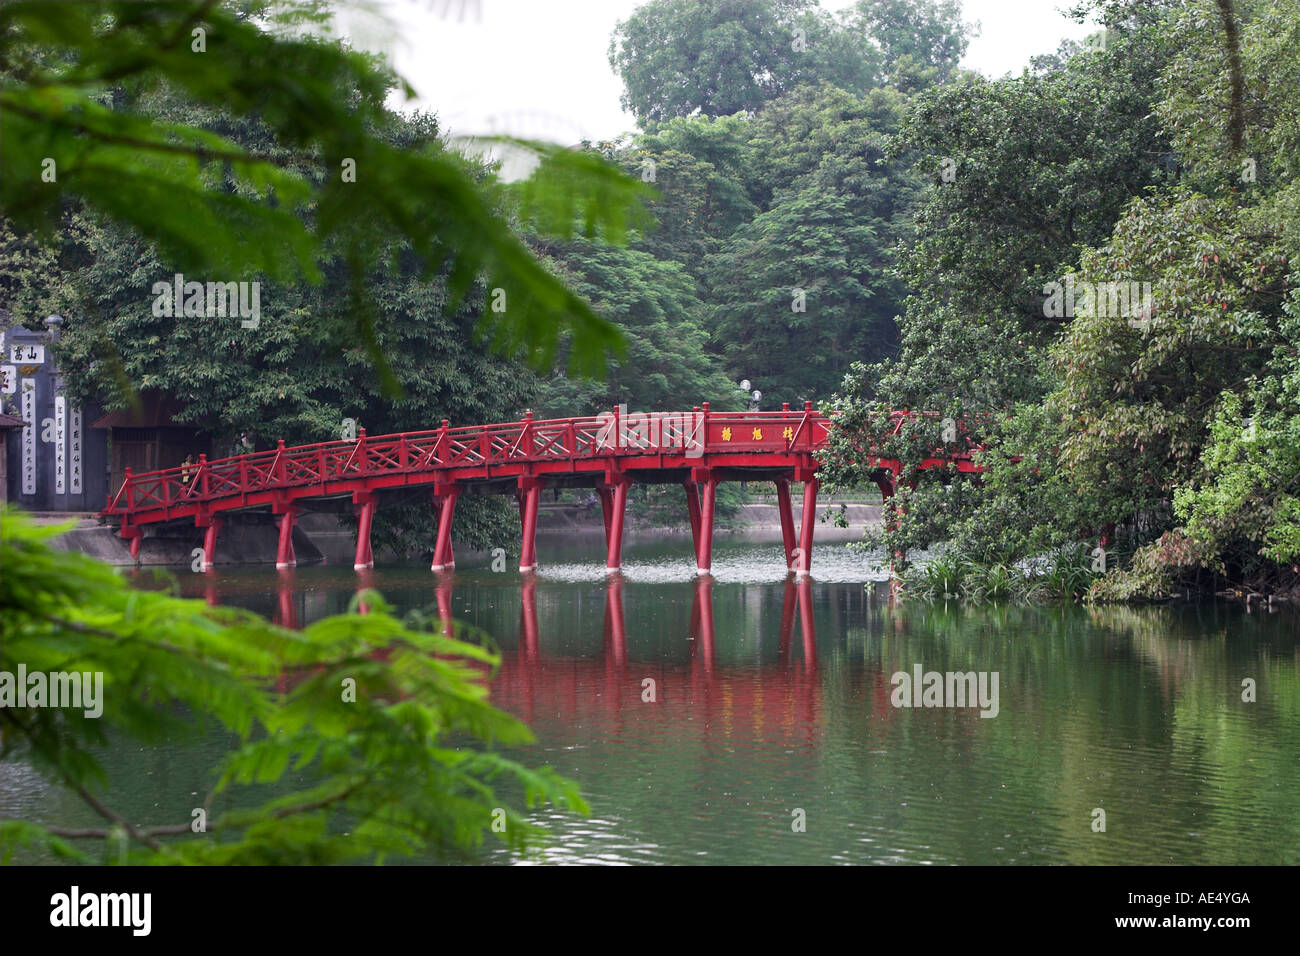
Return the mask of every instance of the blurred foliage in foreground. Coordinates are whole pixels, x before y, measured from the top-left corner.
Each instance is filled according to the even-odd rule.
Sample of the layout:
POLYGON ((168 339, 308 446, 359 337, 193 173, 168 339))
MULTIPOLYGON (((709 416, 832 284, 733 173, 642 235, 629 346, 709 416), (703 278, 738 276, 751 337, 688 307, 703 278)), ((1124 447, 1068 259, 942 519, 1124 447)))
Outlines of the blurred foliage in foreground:
POLYGON ((52 551, 47 542, 64 528, 34 526, 18 513, 0 510, 0 671, 103 673, 102 717, 89 719, 81 708, 1 708, 0 757, 24 759, 77 795, 104 821, 100 827, 73 828, 15 820, 0 821, 0 846, 6 863, 22 848, 42 847, 58 856, 89 862, 244 864, 320 864, 429 853, 454 859, 472 852, 490 829, 515 850, 536 847, 543 834, 493 790, 503 782, 530 806, 542 804, 587 813, 576 786, 547 767, 528 768, 493 751, 494 745, 522 745, 534 740, 526 725, 489 704, 486 683, 498 657, 484 648, 435 633, 416 617, 399 622, 376 592, 364 592, 350 613, 325 618, 297 633, 271 624, 249 612, 132 588, 114 569, 79 554, 52 551), (101 754, 106 745, 173 745, 222 733, 239 740, 215 770, 211 789, 194 808, 205 810, 206 830, 195 833, 198 819, 134 822, 112 808, 101 754), (240 809, 211 812, 217 798, 240 809))

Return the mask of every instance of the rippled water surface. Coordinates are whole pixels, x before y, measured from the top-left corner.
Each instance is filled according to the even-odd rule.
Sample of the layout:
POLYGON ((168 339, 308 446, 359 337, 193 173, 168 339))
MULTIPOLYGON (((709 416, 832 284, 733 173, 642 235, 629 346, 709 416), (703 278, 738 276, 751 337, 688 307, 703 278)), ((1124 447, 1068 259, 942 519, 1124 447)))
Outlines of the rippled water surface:
MULTIPOLYGON (((837 546, 818 546, 812 582, 798 585, 784 576, 779 546, 726 542, 717 547, 714 578, 695 579, 689 545, 678 539, 627 547, 625 574, 606 579, 598 538, 541 540, 542 571, 528 580, 472 562, 446 577, 421 568, 381 568, 361 578, 349 569, 305 568, 279 574, 264 568, 181 576, 185 592, 248 607, 297 625, 344 609, 361 582, 378 588, 400 608, 439 607, 495 636, 505 656, 493 699, 531 724, 539 742, 520 755, 575 778, 592 807, 591 817, 538 812, 555 837, 545 860, 617 863, 1300 863, 1300 701, 1296 615, 1217 606, 1122 609, 983 607, 894 602, 872 561, 837 546), (891 674, 922 671, 997 673, 998 715, 985 718, 978 707, 894 707, 891 674), (1241 700, 1246 678, 1256 681, 1257 702, 1241 700), (1097 808, 1105 811, 1105 832, 1093 832, 1097 808)), ((185 819, 223 743, 113 751, 108 759, 116 790, 138 820, 185 819)), ((0 764, 0 814, 80 820, 75 800, 58 798, 25 765, 0 764)), ((508 862, 506 853, 488 848, 484 859, 508 862)))

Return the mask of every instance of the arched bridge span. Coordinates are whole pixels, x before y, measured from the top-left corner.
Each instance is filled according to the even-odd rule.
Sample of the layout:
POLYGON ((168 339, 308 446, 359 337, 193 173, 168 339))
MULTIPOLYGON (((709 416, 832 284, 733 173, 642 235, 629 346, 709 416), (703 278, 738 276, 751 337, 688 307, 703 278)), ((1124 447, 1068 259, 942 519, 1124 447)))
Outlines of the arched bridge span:
MULTIPOLYGON (((521 572, 537 568, 535 537, 541 491, 546 488, 590 487, 598 494, 603 512, 608 569, 619 569, 628 488, 634 483, 675 483, 683 486, 699 574, 710 572, 716 487, 722 481, 772 481, 776 487, 787 568, 802 577, 810 573, 817 494, 818 453, 826 447, 833 420, 811 408, 765 412, 717 412, 704 403, 688 412, 628 413, 621 408, 595 416, 518 422, 453 428, 445 419, 438 429, 374 437, 361 430, 356 438, 246 454, 137 475, 130 472, 101 514, 119 520, 119 531, 137 557, 145 525, 186 520, 204 529, 204 566, 211 566, 224 516, 237 512, 268 509, 279 517, 278 567, 295 565, 291 533, 303 507, 340 498, 356 510, 359 521, 354 567, 373 567, 370 533, 375 512, 384 494, 415 489, 426 490, 439 520, 431 568, 436 571, 454 567, 453 531, 456 502, 463 494, 511 494, 518 500, 521 524, 521 572), (797 528, 790 494, 790 482, 803 483, 802 511, 797 528)), ((924 462, 921 467, 981 471, 970 455, 975 449, 959 442, 924 462)), ((901 474, 900 462, 877 457, 869 463, 885 498, 892 496, 901 474)), ((895 430, 910 418, 923 413, 894 412, 895 430)))

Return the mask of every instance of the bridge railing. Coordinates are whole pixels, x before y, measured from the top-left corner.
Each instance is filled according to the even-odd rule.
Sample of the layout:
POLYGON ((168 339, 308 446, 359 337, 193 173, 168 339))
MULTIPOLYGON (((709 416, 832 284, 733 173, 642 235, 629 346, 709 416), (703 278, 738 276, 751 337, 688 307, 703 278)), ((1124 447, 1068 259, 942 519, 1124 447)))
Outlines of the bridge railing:
POLYGON ((201 456, 199 462, 137 475, 127 470, 127 479, 107 503, 104 514, 125 514, 271 490, 308 486, 373 475, 473 468, 530 461, 565 460, 664 453, 690 458, 716 452, 777 452, 819 449, 825 442, 830 420, 813 411, 711 412, 706 405, 689 412, 626 414, 617 409, 597 416, 544 420, 528 417, 519 422, 451 428, 445 420, 439 429, 371 437, 362 429, 357 438, 274 449, 214 460, 201 456))
MULTIPOLYGON (((690 459, 708 455, 816 452, 826 445, 833 420, 805 405, 804 409, 771 411, 711 411, 707 403, 688 412, 628 413, 620 408, 595 416, 542 420, 528 416, 517 422, 452 428, 446 420, 436 429, 371 437, 362 429, 357 438, 274 449, 209 461, 204 455, 197 463, 136 475, 127 470, 126 480, 107 504, 104 515, 123 515, 273 490, 307 487, 375 475, 483 468, 513 463, 663 454, 690 459)), ((957 447, 936 448, 935 457, 924 466, 936 466, 955 459, 962 470, 980 470, 969 458, 984 446, 973 443, 966 419, 958 422, 957 447)), ((916 418, 941 418, 939 413, 900 410, 892 413, 894 436, 916 418)), ((873 444, 867 455, 879 454, 873 444)))

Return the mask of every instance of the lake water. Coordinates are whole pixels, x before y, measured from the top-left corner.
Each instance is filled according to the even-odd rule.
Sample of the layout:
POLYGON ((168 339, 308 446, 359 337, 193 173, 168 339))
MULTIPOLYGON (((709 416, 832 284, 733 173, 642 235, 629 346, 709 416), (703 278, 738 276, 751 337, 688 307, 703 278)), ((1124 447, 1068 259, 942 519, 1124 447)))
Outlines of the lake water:
MULTIPOLYGON (((593 811, 590 817, 538 812, 554 838, 542 860, 622 863, 1205 864, 1300 863, 1300 698, 1297 614, 1215 605, 1106 609, 896 602, 870 560, 836 545, 818 545, 812 582, 786 580, 779 546, 719 541, 713 578, 696 579, 686 539, 629 543, 623 576, 606 577, 600 538, 539 540, 541 571, 530 579, 467 562, 451 576, 435 576, 424 567, 381 568, 361 576, 346 568, 244 569, 179 577, 185 593, 250 608, 296 626, 345 608, 361 582, 378 588, 400 609, 437 608, 496 637, 504 658, 492 698, 531 724, 539 742, 519 754, 530 763, 547 763, 578 782, 593 811), (921 671, 996 674, 997 707, 894 707, 891 675, 921 671), (1245 679, 1255 681, 1256 702, 1242 701, 1245 679)), ((116 797, 141 822, 187 820, 193 793, 205 790, 221 741, 205 746, 114 749, 109 759, 116 797)), ((0 814, 92 824, 76 800, 53 792, 24 765, 0 764, 0 814)), ((513 860, 491 846, 481 854, 489 863, 513 860)))

